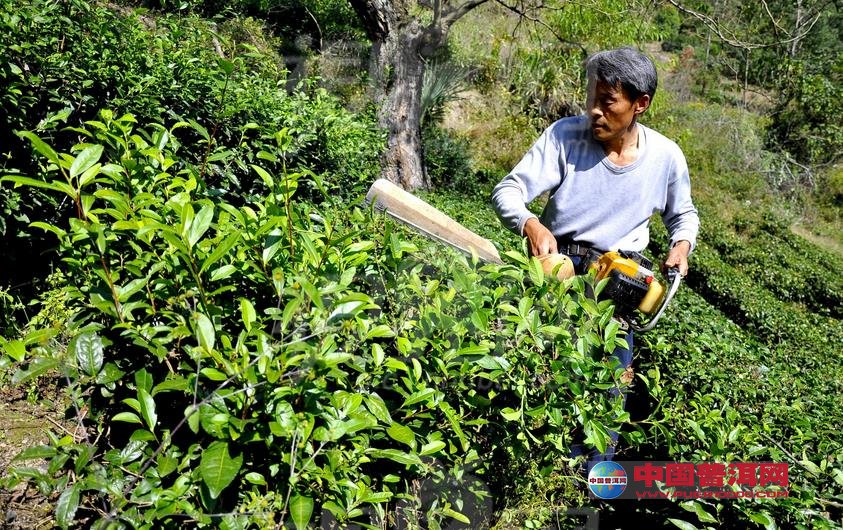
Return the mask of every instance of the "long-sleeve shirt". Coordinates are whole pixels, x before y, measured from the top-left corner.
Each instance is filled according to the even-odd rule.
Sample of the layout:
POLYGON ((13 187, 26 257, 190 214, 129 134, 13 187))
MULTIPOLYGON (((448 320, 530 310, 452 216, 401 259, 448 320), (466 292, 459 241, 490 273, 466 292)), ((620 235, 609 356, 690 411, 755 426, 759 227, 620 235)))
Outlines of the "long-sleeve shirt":
POLYGON ((494 188, 492 199, 495 210, 506 227, 522 235, 525 223, 534 216, 526 206, 544 192, 550 192, 550 197, 539 220, 554 236, 605 250, 642 251, 649 243, 649 222, 652 214, 659 212, 670 235, 671 246, 682 240, 689 241, 693 250, 699 228, 698 213, 692 202, 688 168, 682 151, 675 143, 654 130, 640 124, 639 156, 633 163, 620 167, 609 161, 600 143, 594 140, 586 115, 560 119, 546 129, 513 170, 494 188))

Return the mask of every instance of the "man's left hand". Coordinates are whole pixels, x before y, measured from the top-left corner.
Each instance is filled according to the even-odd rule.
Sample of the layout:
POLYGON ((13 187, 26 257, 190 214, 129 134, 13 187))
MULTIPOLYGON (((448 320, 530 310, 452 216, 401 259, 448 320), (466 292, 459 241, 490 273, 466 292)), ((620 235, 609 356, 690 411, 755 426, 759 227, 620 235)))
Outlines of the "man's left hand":
POLYGON ((691 247, 690 242, 686 240, 681 240, 674 245, 670 250, 667 258, 664 263, 663 271, 673 267, 678 267, 681 276, 686 276, 688 271, 688 257, 691 247))

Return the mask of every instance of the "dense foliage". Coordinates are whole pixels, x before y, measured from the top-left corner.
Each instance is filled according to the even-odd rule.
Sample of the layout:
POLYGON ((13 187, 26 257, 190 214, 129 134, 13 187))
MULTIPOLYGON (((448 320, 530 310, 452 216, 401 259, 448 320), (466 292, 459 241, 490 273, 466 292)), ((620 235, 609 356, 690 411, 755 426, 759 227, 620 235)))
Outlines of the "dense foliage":
POLYGON ((26 136, 43 156, 43 181, 13 175, 5 180, 66 194, 75 207, 68 225, 37 224, 58 238, 64 271, 71 280, 61 292, 71 320, 28 329, 23 338, 3 342, 4 352, 21 365, 12 380, 20 383, 55 369, 67 376, 72 404, 83 431, 76 437, 53 437, 50 444, 24 451, 18 459, 47 458, 49 469, 18 467, 8 480, 34 479, 45 493, 60 491, 56 515, 59 525, 115 521, 147 528, 178 527, 185 516, 199 524, 212 524, 216 513, 234 512, 219 523, 225 528, 264 527, 289 520, 304 528, 314 512, 341 522, 371 515, 373 520, 467 520, 462 512, 478 501, 460 478, 467 470, 482 477, 492 466, 530 456, 539 461, 566 454, 572 426, 582 425, 588 444, 605 450, 608 433, 628 416, 605 390, 620 384, 618 362, 605 356, 620 339, 607 302, 597 304, 580 277, 563 284, 546 280, 537 261, 512 253, 513 265, 478 268, 443 257, 426 256, 381 219, 359 209, 331 212, 294 198, 306 178, 321 188, 320 177, 298 171, 272 175, 259 166, 252 167, 267 190, 263 199, 236 207, 220 197, 211 202, 190 166, 173 153, 173 129, 136 127, 134 118, 105 112, 78 131, 87 137, 69 153, 58 153, 31 133, 26 136), (429 505, 419 506, 407 495, 421 479, 437 490, 429 505), (388 502, 398 502, 398 513, 386 513, 388 502))
MULTIPOLYGON (((143 1, 143 8, 77 1, 0 2, 0 254, 0 384, 24 386, 35 400, 44 381, 59 381, 55 423, 39 446, 25 448, 0 478, 0 496, 27 483, 52 503, 58 527, 137 528, 400 527, 544 527, 568 508, 590 506, 569 449, 575 436, 603 451, 612 429, 622 433, 618 458, 789 462, 790 498, 599 506, 609 525, 693 528, 835 528, 843 506, 843 449, 839 353, 843 291, 836 254, 794 235, 786 200, 823 205, 826 217, 839 216, 843 186, 839 172, 814 181, 815 163, 832 163, 839 152, 839 41, 833 39, 840 12, 828 8, 798 46, 745 49, 722 43, 705 25, 667 5, 609 0, 562 3, 533 26, 498 4, 467 19, 426 81, 425 164, 436 189, 423 197, 503 249, 506 265, 484 265, 412 234, 364 205, 362 195, 376 175, 385 137, 365 96, 365 64, 332 64, 329 47, 369 50, 347 3, 333 0, 143 1), (636 337, 636 378, 627 386, 609 353, 620 339, 611 304, 596 301, 591 277, 550 282, 524 253, 523 240, 503 230, 486 203, 488 192, 548 122, 579 109, 581 59, 590 50, 645 40, 661 40, 674 69, 645 119, 680 144, 688 159, 703 228, 686 283, 656 332, 636 337), (781 97, 756 116, 738 88, 746 82, 781 97), (830 192, 813 203, 799 192, 828 181, 830 192), (322 73, 357 70, 340 80, 307 77, 313 65, 322 73), (630 392, 627 410, 607 392, 616 386, 630 392)), ((776 39, 774 25, 796 24, 798 16, 784 1, 755 4, 688 2, 701 13, 719 13, 724 26, 760 39, 776 39)), ((658 259, 668 240, 656 222, 650 252, 658 259)), ((821 4, 803 0, 805 14, 821 4)))
POLYGON ((666 39, 669 48, 690 47, 697 60, 693 75, 700 80, 700 93, 715 100, 737 100, 745 107, 750 96, 762 96, 772 122, 767 139, 770 148, 786 150, 803 163, 825 163, 838 161, 843 143, 843 134, 837 117, 841 111, 841 62, 843 58, 843 11, 839 2, 829 2, 818 0, 751 2, 724 1, 716 3, 693 1, 679 3, 702 16, 688 17, 677 31, 666 39), (735 81, 731 89, 725 89, 720 76, 735 81), (735 85, 742 88, 736 95, 735 85))
MULTIPOLYGON (((250 166, 258 162, 270 172, 301 166, 325 174, 330 193, 352 196, 377 175, 377 160, 383 136, 375 126, 373 112, 353 114, 345 110, 333 96, 311 84, 303 84, 289 94, 284 88, 286 73, 272 49, 273 43, 253 21, 234 18, 216 26, 196 16, 160 16, 152 18, 79 1, 19 3, 5 0, 0 5, 0 53, 5 58, 0 67, 0 103, 5 111, 0 114, 0 164, 6 171, 33 174, 37 168, 30 145, 14 132, 33 129, 54 145, 68 148, 84 137, 75 127, 96 117, 99 106, 115 109, 115 114, 130 113, 140 121, 157 123, 171 131, 175 148, 200 177, 201 185, 214 193, 234 195, 241 202, 262 190, 250 166), (277 132, 286 131, 283 157, 278 154, 277 132)), ((36 258, 47 250, 27 224, 40 220, 56 222, 62 213, 54 200, 42 193, 5 189, 0 201, 4 214, 0 229, 3 233, 1 250, 10 265, 1 272, 0 285, 28 285, 36 271, 22 264, 40 260, 43 275, 51 262, 36 258)), ((33 290, 22 289, 24 298, 33 290)))

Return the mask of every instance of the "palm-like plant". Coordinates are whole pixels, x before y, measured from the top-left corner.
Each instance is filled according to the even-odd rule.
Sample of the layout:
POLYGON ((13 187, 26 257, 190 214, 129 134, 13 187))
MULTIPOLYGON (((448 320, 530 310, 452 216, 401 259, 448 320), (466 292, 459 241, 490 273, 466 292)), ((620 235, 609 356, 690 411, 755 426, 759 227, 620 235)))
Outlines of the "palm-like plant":
POLYGON ((469 69, 445 60, 433 60, 426 65, 423 80, 421 96, 421 115, 420 122, 422 126, 429 120, 440 121, 443 117, 445 105, 449 102, 459 99, 459 94, 467 89, 468 83, 469 69))

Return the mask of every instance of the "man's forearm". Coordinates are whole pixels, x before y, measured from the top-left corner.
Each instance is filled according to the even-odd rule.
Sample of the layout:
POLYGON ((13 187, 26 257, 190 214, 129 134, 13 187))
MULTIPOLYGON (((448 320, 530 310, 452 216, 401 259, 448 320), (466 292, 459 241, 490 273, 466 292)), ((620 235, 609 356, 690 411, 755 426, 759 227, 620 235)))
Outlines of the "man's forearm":
POLYGON ((524 202, 524 193, 523 186, 518 182, 516 177, 509 175, 494 188, 491 198, 493 206, 498 216, 506 227, 520 235, 523 235, 524 225, 531 218, 537 217, 529 210, 524 202))

